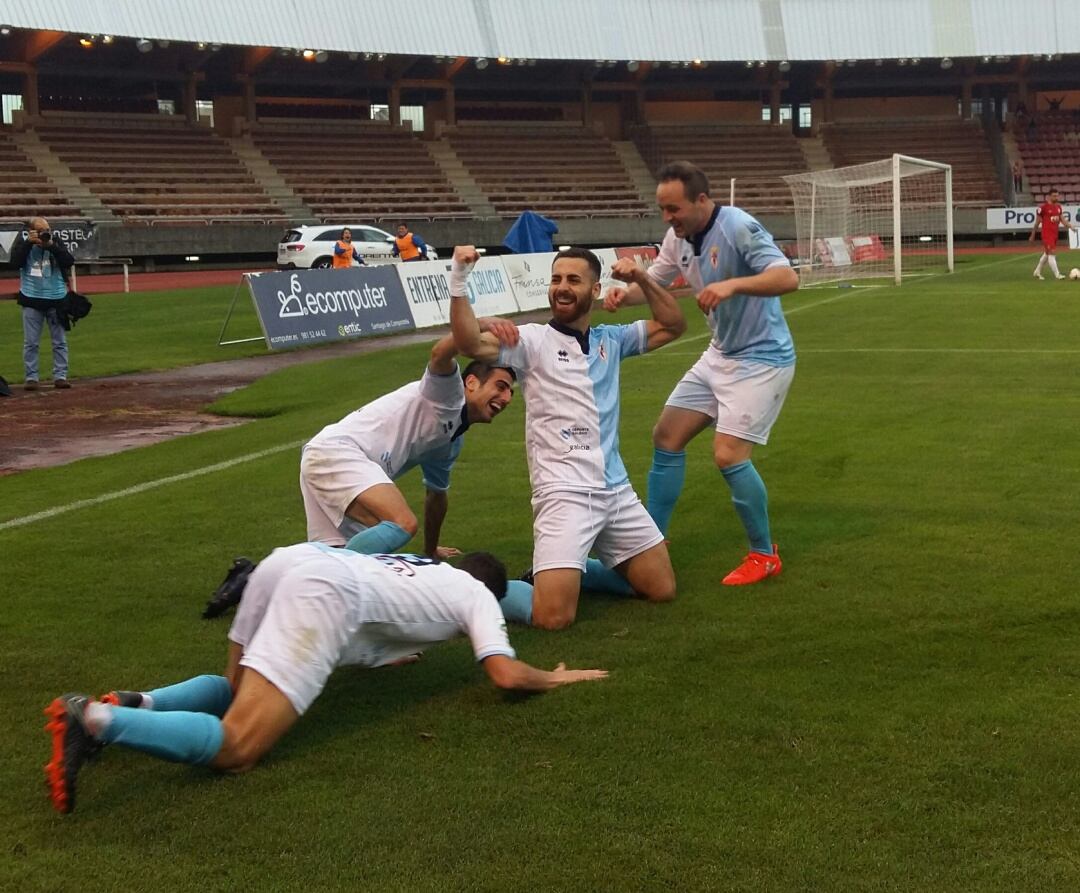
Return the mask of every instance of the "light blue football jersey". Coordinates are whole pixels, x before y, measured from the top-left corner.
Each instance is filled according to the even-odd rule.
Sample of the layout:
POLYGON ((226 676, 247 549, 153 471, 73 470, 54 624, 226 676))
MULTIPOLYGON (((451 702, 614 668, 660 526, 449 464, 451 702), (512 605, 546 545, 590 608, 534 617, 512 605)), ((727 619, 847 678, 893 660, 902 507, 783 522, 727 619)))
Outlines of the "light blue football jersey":
MULTIPOLYGON (((771 235, 755 218, 738 208, 717 206, 709 224, 704 231, 690 240, 677 238, 671 228, 666 234, 656 260, 649 269, 649 274, 662 285, 670 285, 680 273, 695 290, 699 291, 707 285, 729 279, 755 275, 775 266, 790 266, 789 261, 775 243, 771 235)), ((726 357, 778 366, 793 366, 796 358, 792 338, 783 313, 779 297, 765 297, 737 294, 715 307, 708 315, 713 345, 726 357)))

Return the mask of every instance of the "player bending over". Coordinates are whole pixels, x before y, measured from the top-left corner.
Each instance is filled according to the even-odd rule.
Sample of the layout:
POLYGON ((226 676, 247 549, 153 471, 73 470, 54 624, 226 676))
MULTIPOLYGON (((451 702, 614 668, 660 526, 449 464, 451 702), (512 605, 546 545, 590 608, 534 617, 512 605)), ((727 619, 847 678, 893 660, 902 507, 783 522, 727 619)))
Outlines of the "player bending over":
POLYGON ((237 772, 252 769, 319 696, 333 670, 339 665, 388 666, 462 632, 470 638, 475 656, 493 683, 504 690, 543 691, 568 683, 606 678, 604 670, 540 670, 516 659, 497 600, 506 592, 506 568, 490 553, 470 553, 461 558, 458 568, 423 557, 404 555, 365 555, 312 543, 278 548, 255 569, 228 635, 229 649, 225 676, 205 675, 147 692, 115 691, 97 700, 81 694, 65 694, 46 707, 53 756, 44 769, 52 805, 63 814, 74 809, 78 771, 107 744, 119 744, 165 760, 237 772))
MULTIPOLYGON (((750 550, 743 562, 721 580, 726 585, 752 584, 781 572, 782 563, 770 531, 766 488, 751 459, 754 444, 766 444, 794 376, 795 352, 778 296, 798 289, 798 277, 768 232, 755 219, 736 207, 721 207, 710 198, 707 178, 699 168, 687 162, 673 162, 660 172, 656 199, 669 229, 647 276, 667 285, 681 273, 697 292, 697 304, 706 315, 713 338, 701 357, 674 388, 653 431, 654 457, 648 480, 648 509, 665 535, 685 478, 685 447, 706 428, 713 427, 713 458, 731 493, 732 502, 748 537, 750 550)), ((605 297, 606 310, 640 301, 640 286, 632 285, 627 289, 612 289, 605 297)))

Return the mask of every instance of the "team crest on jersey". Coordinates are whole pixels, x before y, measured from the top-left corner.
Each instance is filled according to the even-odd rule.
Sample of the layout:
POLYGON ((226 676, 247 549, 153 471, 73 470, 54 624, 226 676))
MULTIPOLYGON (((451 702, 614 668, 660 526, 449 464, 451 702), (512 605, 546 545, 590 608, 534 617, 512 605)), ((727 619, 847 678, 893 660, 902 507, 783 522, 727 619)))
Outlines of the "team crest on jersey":
POLYGON ((709 254, 710 264, 714 271, 718 268, 719 258, 719 248, 715 246, 710 248, 709 254))
POLYGON ((598 354, 601 360, 604 361, 607 359, 605 346, 602 340, 599 345, 598 354))

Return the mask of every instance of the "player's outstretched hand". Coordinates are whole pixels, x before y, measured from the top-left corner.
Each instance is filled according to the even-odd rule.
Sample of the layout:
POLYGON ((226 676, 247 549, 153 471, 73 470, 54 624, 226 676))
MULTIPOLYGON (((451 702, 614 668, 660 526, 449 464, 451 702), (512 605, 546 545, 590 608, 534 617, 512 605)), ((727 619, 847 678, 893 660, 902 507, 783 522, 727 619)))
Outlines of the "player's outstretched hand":
POLYGON ((697 304, 703 313, 708 313, 722 302, 733 296, 734 292, 728 281, 708 284, 697 296, 697 304))
POLYGON ((453 256, 453 263, 465 266, 470 266, 476 263, 481 257, 474 245, 463 245, 454 247, 453 256))
POLYGON ((453 547, 441 546, 437 546, 431 557, 432 557, 439 561, 443 561, 451 557, 458 556, 462 554, 460 550, 453 547))
POLYGON ((501 344, 511 347, 516 346, 519 340, 519 334, 517 325, 511 321, 496 317, 486 317, 479 320, 481 332, 488 332, 495 336, 501 344))
POLYGON ((608 677, 608 671, 599 669, 573 670, 567 670, 564 663, 559 663, 552 672, 555 675, 557 684, 561 685, 579 682, 601 680, 608 677))
POLYGON ((609 312, 615 312, 622 306, 628 295, 628 290, 616 286, 608 289, 603 296, 603 309, 609 312))

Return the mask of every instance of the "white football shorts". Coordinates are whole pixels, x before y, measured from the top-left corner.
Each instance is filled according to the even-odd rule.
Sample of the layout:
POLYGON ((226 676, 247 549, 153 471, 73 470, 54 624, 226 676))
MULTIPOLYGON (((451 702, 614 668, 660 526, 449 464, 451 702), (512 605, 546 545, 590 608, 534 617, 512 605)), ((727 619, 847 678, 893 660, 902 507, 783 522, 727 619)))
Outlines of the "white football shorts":
POLYGON ((372 486, 393 482, 382 467, 354 447, 340 446, 328 449, 325 444, 308 444, 303 449, 300 469, 300 487, 306 515, 308 540, 334 546, 343 546, 352 535, 364 529, 364 525, 345 516, 345 512, 354 499, 372 486))
POLYGON ((321 693, 329 677, 354 639, 360 624, 356 598, 346 594, 357 590, 357 571, 306 543, 277 549, 259 564, 250 577, 228 637, 245 648, 239 664, 258 672, 286 696, 297 713, 302 715, 321 693))
POLYGON ((534 526, 533 572, 557 568, 577 568, 583 571, 591 549, 595 550, 596 556, 606 567, 614 567, 662 542, 664 537, 631 486, 627 484, 615 489, 580 491, 552 489, 535 494, 532 499, 534 526))
POLYGON ((794 366, 779 367, 757 362, 727 358, 711 345, 678 383, 666 401, 665 405, 700 412, 714 419, 716 432, 732 435, 757 444, 766 444, 771 430, 779 415, 794 376, 794 366))

